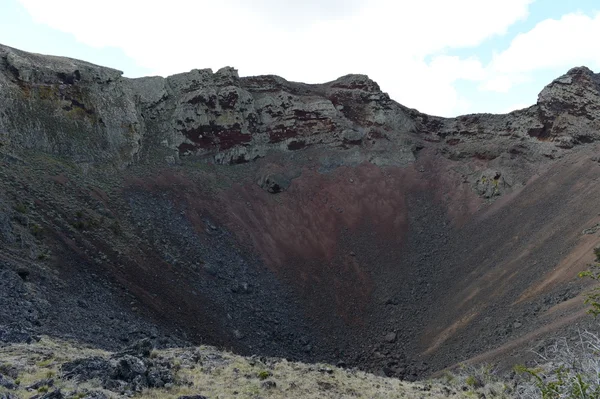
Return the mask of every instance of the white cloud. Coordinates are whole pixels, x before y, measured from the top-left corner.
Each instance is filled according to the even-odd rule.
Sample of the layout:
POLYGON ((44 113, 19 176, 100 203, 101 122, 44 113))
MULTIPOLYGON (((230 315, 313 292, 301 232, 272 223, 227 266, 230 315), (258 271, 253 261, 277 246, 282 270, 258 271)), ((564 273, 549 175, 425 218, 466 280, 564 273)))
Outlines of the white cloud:
POLYGON ((509 76, 499 75, 501 76, 496 76, 488 80, 479 86, 481 89, 491 91, 501 92, 505 93, 509 91, 512 86, 512 81, 509 76))
POLYGON ((454 84, 458 79, 481 80, 486 78, 486 70, 477 59, 443 56, 447 49, 477 46, 492 36, 505 33, 508 27, 528 15, 528 6, 533 0, 309 0, 305 1, 281 0, 176 0, 164 1, 115 0, 93 1, 69 0, 20 0, 37 22, 74 35, 79 41, 95 47, 108 46, 119 47, 142 66, 164 75, 205 67, 217 69, 228 64, 238 68, 241 75, 276 74, 291 80, 310 82, 328 81, 348 73, 366 73, 396 100, 429 113, 451 116, 464 109, 468 102, 456 92, 454 84))
POLYGON ((573 66, 586 65, 594 70, 600 67, 600 41, 596 40, 600 35, 600 13, 592 17, 579 13, 573 13, 562 16, 559 20, 549 19, 542 21, 529 31, 517 35, 506 50, 494 56, 492 62, 487 67, 490 79, 481 85, 481 89, 502 92, 507 92, 514 86, 520 83, 532 80, 535 73, 545 70, 565 71, 573 66))

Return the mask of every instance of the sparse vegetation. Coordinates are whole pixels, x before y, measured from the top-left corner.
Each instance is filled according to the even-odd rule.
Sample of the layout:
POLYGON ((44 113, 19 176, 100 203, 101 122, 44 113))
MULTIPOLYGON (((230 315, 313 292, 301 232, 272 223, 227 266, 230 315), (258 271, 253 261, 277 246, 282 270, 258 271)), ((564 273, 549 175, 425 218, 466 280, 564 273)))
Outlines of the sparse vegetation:
MULTIPOLYGON (((110 398, 126 397, 175 399, 185 395, 203 395, 209 398, 241 398, 245 399, 264 398, 292 399, 341 398, 347 397, 388 399, 401 398, 475 398, 485 391, 486 398, 503 398, 505 394, 496 394, 491 387, 470 389, 466 391, 448 386, 440 381, 432 381, 420 383, 410 383, 391 378, 380 377, 357 370, 347 370, 319 364, 312 365, 271 358, 242 357, 207 346, 151 351, 147 361, 169 363, 174 374, 174 382, 159 388, 148 388, 138 391, 121 391, 118 384, 112 387, 95 378, 86 381, 66 377, 63 365, 73 360, 89 358, 111 360, 111 353, 82 347, 72 343, 45 338, 31 344, 14 344, 0 348, 0 358, 7 363, 3 369, 12 369, 14 377, 19 379, 19 384, 13 389, 0 388, 0 392, 10 392, 21 397, 29 397, 33 394, 26 388, 37 385, 37 393, 51 393, 59 389, 65 398, 81 398, 89 396, 89 392, 96 392, 110 398)), ((456 377, 455 382, 463 384, 462 377, 456 377)))
POLYGON ((43 234, 43 227, 36 223, 32 223, 30 226, 30 228, 31 234, 35 236, 36 237, 41 237, 43 234))
POLYGON ((265 380, 271 376, 272 374, 268 371, 263 370, 258 373, 257 376, 260 380, 265 380))
MULTIPOLYGON (((565 338, 556 340, 553 344, 546 347, 543 352, 539 353, 539 362, 535 367, 515 366, 515 371, 526 377, 526 382, 519 385, 517 394, 518 398, 529 399, 537 398, 548 399, 600 399, 600 338, 598 334, 586 331, 580 333, 578 339, 570 341, 565 338)), ((600 287, 596 286, 589 292, 585 294, 585 304, 589 305, 588 313, 595 317, 600 314, 600 287)), ((579 273, 580 278, 590 278, 596 281, 600 281, 600 248, 594 248, 596 260, 586 271, 579 273)))
POLYGON ((498 372, 495 368, 490 365, 481 365, 477 366, 473 365, 462 364, 452 370, 445 370, 440 379, 441 382, 446 385, 447 393, 458 392, 462 392, 467 396, 471 397, 500 398, 512 398, 513 389, 507 384, 506 376, 498 372))
MULTIPOLYGON (((596 286, 589 292, 585 296, 585 304, 589 305, 588 313, 592 314, 595 317, 600 314, 600 286, 596 286)), ((594 249, 595 258, 595 262, 589 266, 588 270, 579 273, 579 278, 589 278, 596 281, 600 281, 600 246, 594 249)))
POLYGON ((519 384, 518 388, 517 397, 525 399, 535 398, 550 399, 558 398, 575 399, 593 399, 600 398, 600 337, 596 334, 589 332, 581 332, 579 339, 571 343, 566 339, 557 340, 545 349, 543 353, 539 353, 539 363, 534 367, 516 366, 514 370, 529 378, 523 383, 519 384))
POLYGON ((25 203, 20 202, 16 204, 14 208, 15 210, 16 211, 22 214, 23 214, 27 213, 28 209, 25 203))

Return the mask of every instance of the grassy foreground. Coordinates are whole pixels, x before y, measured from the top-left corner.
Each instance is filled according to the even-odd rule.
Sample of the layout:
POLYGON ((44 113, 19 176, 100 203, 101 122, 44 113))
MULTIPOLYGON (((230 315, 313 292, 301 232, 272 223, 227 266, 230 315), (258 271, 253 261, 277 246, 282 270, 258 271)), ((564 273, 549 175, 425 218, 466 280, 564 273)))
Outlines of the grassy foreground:
POLYGON ((206 346, 148 351, 145 358, 112 353, 43 337, 40 341, 29 344, 12 344, 0 348, 0 398, 117 398, 125 397, 148 398, 264 398, 431 398, 474 398, 509 397, 506 386, 495 382, 483 383, 472 376, 459 377, 454 375, 443 380, 412 383, 378 376, 353 369, 349 370, 322 364, 305 364, 270 358, 244 357, 206 346), (157 365, 161 366, 162 380, 156 384, 153 378, 157 365), (94 359, 83 366, 77 363, 77 359, 94 359), (102 371, 104 366, 109 367, 107 372, 102 371))

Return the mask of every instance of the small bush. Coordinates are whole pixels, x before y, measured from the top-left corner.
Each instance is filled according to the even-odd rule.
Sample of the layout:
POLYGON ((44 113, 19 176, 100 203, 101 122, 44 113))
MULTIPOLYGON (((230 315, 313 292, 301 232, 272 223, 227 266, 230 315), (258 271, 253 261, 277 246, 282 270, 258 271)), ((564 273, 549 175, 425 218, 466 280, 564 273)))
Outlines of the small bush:
POLYGON ((54 361, 54 359, 53 358, 50 358, 43 360, 37 363, 37 366, 42 367, 47 367, 53 363, 54 361))
POLYGON ((88 227, 87 226, 85 222, 81 220, 77 220, 72 223, 72 226, 79 230, 84 230, 88 227))
POLYGON ((263 380, 265 380, 271 376, 272 374, 271 372, 263 370, 263 371, 258 372, 257 375, 258 379, 262 381, 263 380))
POLYGON ((484 385, 479 380, 479 379, 474 376, 470 375, 466 378, 465 382, 467 385, 473 388, 478 388, 484 385))
POLYGON ((14 208, 17 212, 24 214, 27 213, 27 206, 23 203, 20 202, 16 204, 14 208))
MULTIPOLYGON (((600 314, 600 287, 597 286, 589 292, 585 294, 585 298, 584 303, 590 306, 587 312, 595 317, 600 314)), ((600 281, 600 247, 594 248, 594 253, 596 257, 595 263, 589 266, 588 270, 580 272, 578 275, 581 278, 589 278, 596 281, 600 281)))
POLYGON ((37 237, 39 237, 43 235, 43 228, 39 224, 33 223, 30 227, 31 234, 37 237))

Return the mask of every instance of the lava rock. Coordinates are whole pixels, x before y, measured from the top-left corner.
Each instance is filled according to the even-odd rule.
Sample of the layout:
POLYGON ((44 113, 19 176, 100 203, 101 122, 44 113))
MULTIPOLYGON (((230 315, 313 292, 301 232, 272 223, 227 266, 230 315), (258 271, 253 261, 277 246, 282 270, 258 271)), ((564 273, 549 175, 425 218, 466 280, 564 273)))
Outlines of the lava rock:
POLYGON ((132 345, 120 352, 116 353, 113 357, 121 357, 127 355, 136 357, 145 358, 149 357, 154 347, 152 342, 149 338, 145 338, 138 341, 132 345))
POLYGON ((111 364, 108 360, 98 357, 92 357, 90 358, 80 359, 65 363, 61 367, 62 378, 67 379, 76 379, 79 381, 86 381, 92 379, 97 379, 104 380, 113 373, 113 368, 111 364))
POLYGON ((56 390, 49 392, 46 393, 42 395, 37 395, 31 398, 32 399, 63 399, 64 397, 60 389, 56 389, 56 390))
POLYGON ((31 334, 23 330, 19 329, 14 329, 0 326, 0 342, 7 343, 31 343, 34 338, 31 334))
POLYGON ((71 396, 77 397, 83 399, 109 399, 108 396, 104 393, 100 391, 86 391, 82 392, 77 392, 72 394, 71 396))
POLYGON ((119 358, 113 372, 112 378, 128 382, 141 382, 146 380, 145 376, 148 369, 145 363, 140 359, 130 355, 126 355, 119 358))
POLYGON ((26 387, 26 389, 30 391, 32 390, 36 390, 42 387, 52 387, 54 384, 54 379, 45 379, 37 381, 36 382, 26 387))
POLYGON ((15 389, 18 387, 17 386, 14 381, 10 378, 1 374, 0 375, 0 387, 3 387, 9 389, 15 389))
POLYGON ((273 389, 277 387, 277 386, 276 382, 271 380, 266 380, 268 381, 263 381, 261 385, 264 389, 273 389))
POLYGON ((166 365, 158 364, 154 364, 148 369, 147 378, 147 382, 149 387, 157 388, 161 388, 169 384, 174 383, 174 377, 170 368, 166 365))
POLYGON ((257 184, 264 190, 270 193, 275 194, 282 192, 288 189, 292 181, 280 174, 271 174, 261 177, 257 184))
POLYGON ((393 343, 395 342, 397 338, 397 334, 395 332, 391 332, 385 335, 385 341, 389 343, 393 343))

